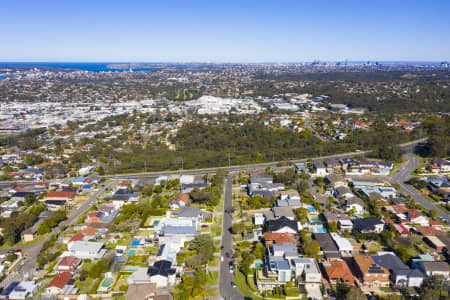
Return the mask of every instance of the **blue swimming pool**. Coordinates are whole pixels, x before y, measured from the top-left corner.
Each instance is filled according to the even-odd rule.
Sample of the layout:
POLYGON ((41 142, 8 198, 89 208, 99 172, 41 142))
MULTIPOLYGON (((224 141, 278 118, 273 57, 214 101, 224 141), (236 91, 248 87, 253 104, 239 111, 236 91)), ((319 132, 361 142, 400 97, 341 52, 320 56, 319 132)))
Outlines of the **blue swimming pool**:
POLYGON ((312 213, 316 213, 316 211, 314 207, 312 206, 308 206, 307 209, 312 213))
POLYGON ((139 270, 138 269, 138 267, 128 266, 130 267, 126 267, 125 270, 125 271, 132 272, 139 270))
POLYGON ((138 240, 133 240, 131 244, 131 246, 139 246, 140 245, 140 241, 138 240))
POLYGON ((314 228, 314 232, 319 233, 327 233, 327 231, 325 227, 321 226, 315 226, 314 228))

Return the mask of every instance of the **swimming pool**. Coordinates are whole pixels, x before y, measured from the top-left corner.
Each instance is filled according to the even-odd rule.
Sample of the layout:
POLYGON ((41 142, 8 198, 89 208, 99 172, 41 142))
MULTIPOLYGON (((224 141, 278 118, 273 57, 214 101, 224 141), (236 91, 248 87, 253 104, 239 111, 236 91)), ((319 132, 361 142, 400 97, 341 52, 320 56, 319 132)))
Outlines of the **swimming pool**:
POLYGON ((310 212, 311 213, 316 213, 316 211, 314 207, 312 206, 308 206, 307 208, 310 212))
POLYGON ((314 228, 314 232, 317 233, 327 233, 327 231, 325 227, 321 226, 315 226, 314 228))
POLYGON ((114 280, 111 278, 105 278, 102 284, 101 285, 102 287, 107 288, 108 288, 113 284, 114 280))
POLYGON ((139 246, 140 245, 140 241, 138 240, 133 240, 131 244, 131 246, 139 246))
POLYGON ((136 254, 136 249, 129 249, 129 252, 128 250, 127 256, 135 256, 136 254))
POLYGON ((138 270, 138 267, 129 266, 125 268, 125 271, 129 272, 133 272, 138 270))

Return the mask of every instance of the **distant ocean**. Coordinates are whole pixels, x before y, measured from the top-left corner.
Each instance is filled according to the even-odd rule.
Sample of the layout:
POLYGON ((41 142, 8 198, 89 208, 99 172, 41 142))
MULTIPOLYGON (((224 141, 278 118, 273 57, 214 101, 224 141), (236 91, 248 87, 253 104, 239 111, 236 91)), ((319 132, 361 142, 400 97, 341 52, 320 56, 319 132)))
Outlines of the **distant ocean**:
MULTIPOLYGON (((71 63, 60 62, 58 63, 53 62, 0 62, 0 67, 11 67, 15 66, 24 67, 45 67, 54 68, 69 69, 82 70, 94 72, 109 72, 107 71, 116 72, 121 72, 130 70, 128 69, 114 69, 108 68, 108 65, 119 64, 121 63, 71 63)), ((133 68, 133 71, 151 70, 154 68, 133 68)))

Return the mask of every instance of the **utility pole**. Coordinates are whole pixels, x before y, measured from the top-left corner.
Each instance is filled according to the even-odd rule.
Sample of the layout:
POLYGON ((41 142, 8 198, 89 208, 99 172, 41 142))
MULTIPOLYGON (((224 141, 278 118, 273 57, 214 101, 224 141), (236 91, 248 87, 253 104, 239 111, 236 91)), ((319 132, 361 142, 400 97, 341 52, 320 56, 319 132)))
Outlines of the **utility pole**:
POLYGON ((230 153, 228 153, 228 158, 229 166, 229 170, 231 167, 231 162, 230 157, 230 153))

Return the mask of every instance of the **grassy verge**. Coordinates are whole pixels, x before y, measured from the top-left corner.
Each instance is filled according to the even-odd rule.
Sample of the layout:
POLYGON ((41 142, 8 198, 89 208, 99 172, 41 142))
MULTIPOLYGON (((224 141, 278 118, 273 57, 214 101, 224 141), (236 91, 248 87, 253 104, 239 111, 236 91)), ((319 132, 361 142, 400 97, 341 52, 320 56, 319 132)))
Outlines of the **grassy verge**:
POLYGON ((248 285, 245 276, 238 270, 237 269, 234 273, 234 278, 236 285, 240 292, 246 296, 250 297, 254 300, 263 300, 265 299, 254 294, 248 285))

